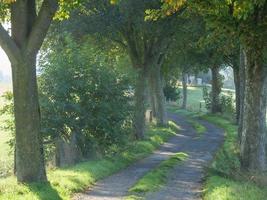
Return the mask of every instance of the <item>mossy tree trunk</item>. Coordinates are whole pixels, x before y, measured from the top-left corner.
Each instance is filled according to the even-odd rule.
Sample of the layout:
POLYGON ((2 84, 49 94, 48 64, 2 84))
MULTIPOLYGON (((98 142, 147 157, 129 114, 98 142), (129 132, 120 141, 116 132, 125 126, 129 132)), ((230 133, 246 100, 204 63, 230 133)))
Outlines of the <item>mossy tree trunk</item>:
POLYGON ((154 84, 155 82, 154 91, 156 99, 156 103, 157 115, 156 117, 158 126, 166 126, 167 124, 167 118, 165 102, 165 96, 163 90, 163 81, 161 75, 161 65, 157 63, 154 67, 154 84))
POLYGON ((188 77, 187 73, 183 72, 182 75, 182 82, 183 92, 183 96, 182 109, 186 109, 187 107, 187 77, 188 77))
POLYGON ((238 128, 238 135, 239 143, 241 143, 241 138, 243 126, 243 122, 244 104, 245 86, 246 75, 245 71, 247 63, 246 60, 246 56, 244 51, 243 48, 240 48, 240 61, 238 73, 239 79, 239 87, 238 91, 236 90, 237 95, 238 93, 239 105, 239 109, 235 110, 239 113, 237 113, 238 117, 237 116, 238 128))
POLYGON ((212 83, 211 100, 211 112, 213 113, 217 113, 223 111, 221 110, 220 99, 221 87, 220 72, 219 74, 220 67, 218 66, 214 66, 211 68, 212 76, 212 83))
POLYGON ((145 100, 146 100, 145 95, 147 79, 147 70, 144 66, 143 68, 138 69, 137 74, 138 74, 136 82, 135 95, 135 104, 134 119, 133 124, 134 130, 134 134, 137 140, 138 138, 139 140, 144 138, 145 126, 145 111, 146 113, 145 100))
POLYGON ((149 102, 151 107, 153 118, 156 118, 158 116, 157 111, 156 104, 157 106, 157 101, 154 90, 155 90, 154 86, 155 88, 154 78, 152 73, 149 73, 149 78, 148 83, 149 89, 148 87, 149 91, 148 89, 149 95, 149 102))
POLYGON ((16 135, 16 174, 19 181, 23 182, 25 181, 30 182, 35 181, 46 180, 42 140, 40 130, 40 113, 38 101, 38 97, 36 76, 35 61, 35 57, 31 58, 27 57, 20 61, 19 65, 12 65, 13 90, 14 100, 14 111, 15 115, 16 135))
POLYGON ((266 168, 265 142, 266 136, 266 114, 267 82, 267 78, 266 67, 263 62, 263 54, 260 48, 251 48, 246 50, 246 55, 247 63, 245 72, 246 72, 245 94, 243 120, 242 134, 241 139, 241 165, 244 170, 252 171, 256 171, 263 172, 266 168))

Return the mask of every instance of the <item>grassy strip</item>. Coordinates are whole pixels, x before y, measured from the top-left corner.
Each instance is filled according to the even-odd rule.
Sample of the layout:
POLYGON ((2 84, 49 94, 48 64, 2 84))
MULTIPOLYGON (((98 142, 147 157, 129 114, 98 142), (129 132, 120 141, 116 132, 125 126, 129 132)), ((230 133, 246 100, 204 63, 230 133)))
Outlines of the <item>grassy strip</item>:
POLYGON ((143 198, 139 196, 145 195, 144 194, 144 193, 156 191, 166 183, 168 174, 170 170, 171 169, 176 165, 187 158, 188 155, 184 153, 176 153, 176 154, 172 156, 168 159, 159 164, 159 166, 149 172, 143 177, 132 187, 129 190, 130 193, 134 193, 135 194, 130 196, 126 199, 138 199, 143 198))
POLYGON ((200 113, 196 113, 181 109, 177 108, 177 106, 169 105, 168 104, 167 109, 168 111, 174 113, 186 116, 186 117, 191 118, 186 122, 190 123, 195 130, 199 136, 203 134, 205 131, 206 133, 206 127, 201 124, 195 120, 193 119, 196 118, 197 118, 202 115, 200 113))
POLYGON ((192 119, 191 119, 186 121, 189 123, 190 123, 195 130, 198 135, 200 136, 204 133, 205 133, 207 129, 205 129, 207 128, 198 122, 192 119))
POLYGON ((240 165, 238 157, 239 152, 237 142, 237 126, 234 125, 229 121, 221 117, 213 115, 206 115, 202 117, 202 118, 215 124, 225 130, 225 141, 223 145, 217 154, 213 163, 212 162, 212 167, 208 175, 204 189, 204 193, 203 200, 215 200, 213 199, 221 200, 257 200, 266 199, 267 195, 267 189, 256 186, 253 182, 248 180, 243 180, 237 181, 225 177, 231 177, 236 175, 233 173, 239 173, 240 165))
POLYGON ((149 131, 146 134, 146 140, 129 144, 127 150, 105 158, 100 160, 84 162, 71 167, 53 170, 48 171, 48 178, 51 183, 22 184, 18 184, 15 177, 9 177, 4 179, 0 179, 0 199, 17 200, 50 200, 71 199, 71 197, 74 193, 83 191, 89 186, 93 184, 98 180, 118 171, 126 167, 137 160, 143 158, 151 153, 159 146, 175 134, 176 130, 171 126, 168 128, 164 128, 150 127, 149 131))

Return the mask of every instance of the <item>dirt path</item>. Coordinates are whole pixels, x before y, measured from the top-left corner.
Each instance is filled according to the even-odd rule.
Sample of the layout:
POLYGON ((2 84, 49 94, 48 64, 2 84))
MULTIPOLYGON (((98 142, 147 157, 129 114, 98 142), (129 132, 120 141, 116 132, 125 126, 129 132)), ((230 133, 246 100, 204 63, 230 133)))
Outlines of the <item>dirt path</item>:
POLYGON ((190 158, 181 165, 175 167, 172 171, 167 183, 167 185, 157 192, 148 194, 146 199, 151 200, 196 200, 200 199, 201 183, 204 173, 203 169, 212 159, 212 155, 223 140, 223 131, 213 125, 203 121, 200 122, 207 128, 207 132, 203 136, 199 138, 192 127, 187 122, 185 117, 175 114, 169 114, 169 118, 176 122, 182 129, 179 134, 173 137, 158 150, 148 157, 115 174, 100 181, 88 191, 81 194, 77 194, 74 198, 74 200, 120 200, 127 196, 127 191, 133 184, 150 170, 157 166, 161 162, 177 152, 184 152, 188 154, 190 158))

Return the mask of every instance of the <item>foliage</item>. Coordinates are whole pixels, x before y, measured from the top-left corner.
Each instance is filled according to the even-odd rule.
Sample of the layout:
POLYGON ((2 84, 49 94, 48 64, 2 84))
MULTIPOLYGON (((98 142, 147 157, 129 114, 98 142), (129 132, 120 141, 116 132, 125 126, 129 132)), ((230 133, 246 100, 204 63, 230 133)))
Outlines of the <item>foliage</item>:
POLYGON ((181 94, 179 93, 181 93, 179 89, 176 87, 176 83, 174 82, 168 81, 164 87, 163 91, 167 101, 176 101, 180 99, 181 99, 181 94))
POLYGON ((11 133, 9 127, 13 128, 13 123, 12 118, 13 120, 13 115, 10 115, 8 109, 6 105, 8 102, 5 97, 10 95, 4 94, 0 99, 1 106, 0 111, 0 178, 2 178, 8 176, 13 173, 14 163, 14 155, 13 150, 15 149, 10 148, 11 141, 13 144, 14 138, 12 130, 11 133))
POLYGON ((52 52, 44 57, 41 63, 41 76, 39 77, 40 93, 41 96, 40 101, 42 117, 42 131, 45 136, 52 140, 59 137, 69 140, 73 132, 79 134, 79 146, 85 155, 93 147, 97 148, 101 146, 101 153, 105 153, 106 150, 113 145, 121 143, 126 140, 130 133, 131 117, 131 113, 132 109, 130 104, 129 83, 124 74, 117 73, 114 67, 114 62, 110 61, 104 52, 101 52, 86 43, 83 45, 75 43, 71 38, 66 37, 65 47, 58 51, 52 52))
POLYGON ((205 85, 202 89, 203 98, 205 102, 206 109, 209 110, 211 109, 211 92, 209 92, 207 87, 205 85))
MULTIPOLYGON (((1 115, 3 116, 7 116, 5 120, 3 121, 4 123, 0 126, 2 127, 0 128, 9 133, 14 137, 15 132, 14 117, 14 110, 13 96, 12 92, 8 91, 3 94, 2 97, 4 100, 4 104, 0 111, 1 115)), ((14 139, 11 139, 9 142, 10 146, 14 147, 14 139)))
POLYGON ((124 150, 115 154, 107 155, 104 159, 80 163, 72 167, 47 171, 50 183, 27 184, 17 184, 15 177, 10 177, 0 180, 0 199, 19 200, 47 200, 72 199, 73 194, 84 190, 93 185, 98 180, 118 171, 119 170, 126 167, 130 164, 150 154, 161 144, 173 135, 174 135, 176 130, 173 131, 171 128, 166 128, 150 127, 150 128, 146 135, 147 140, 127 144, 124 150))
MULTIPOLYGON (((220 97, 219 101, 222 108, 222 112, 226 114, 228 114, 234 116, 235 112, 235 107, 233 97, 233 93, 229 91, 222 94, 221 93, 220 97)), ((209 110, 211 109, 211 90, 210 92, 207 86, 204 86, 202 89, 203 98, 205 102, 206 109, 209 110)))

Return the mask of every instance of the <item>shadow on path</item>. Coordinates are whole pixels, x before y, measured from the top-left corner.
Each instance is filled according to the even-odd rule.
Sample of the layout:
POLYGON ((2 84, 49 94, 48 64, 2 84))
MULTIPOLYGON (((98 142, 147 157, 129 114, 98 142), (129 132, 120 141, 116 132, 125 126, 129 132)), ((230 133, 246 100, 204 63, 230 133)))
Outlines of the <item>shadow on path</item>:
POLYGON ((169 119, 174 121, 183 129, 173 137, 166 143, 163 145, 151 155, 146 158, 136 162, 136 163, 121 171, 96 183, 97 184, 88 191, 84 193, 78 194, 74 197, 74 200, 122 200, 127 194, 128 189, 139 179, 149 171, 157 166, 161 162, 167 159, 172 155, 178 152, 186 152, 189 156, 188 160, 181 165, 176 166, 171 173, 171 175, 168 179, 166 187, 157 192, 148 194, 146 199, 153 200, 196 200, 200 199, 201 183, 204 173, 203 169, 212 159, 213 155, 223 140, 223 130, 218 128, 211 124, 201 121, 201 122, 207 129, 202 138, 196 138, 197 134, 188 122, 186 117, 175 114, 168 114, 169 119))

